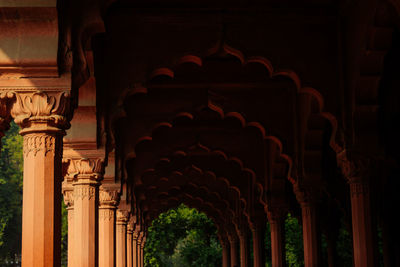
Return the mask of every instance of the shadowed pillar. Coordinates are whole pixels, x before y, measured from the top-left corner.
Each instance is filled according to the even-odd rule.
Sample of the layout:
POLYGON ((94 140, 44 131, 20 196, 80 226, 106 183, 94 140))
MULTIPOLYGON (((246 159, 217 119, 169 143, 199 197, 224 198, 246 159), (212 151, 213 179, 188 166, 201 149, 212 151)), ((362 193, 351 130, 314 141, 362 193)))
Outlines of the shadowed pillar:
POLYGON ((272 211, 268 212, 268 217, 270 225, 271 241, 271 255, 272 267, 282 267, 286 266, 285 249, 285 245, 284 226, 286 213, 284 208, 280 209, 276 209, 272 211))
POLYGON ((65 113, 69 108, 69 93, 67 89, 62 92, 54 90, 50 93, 40 92, 9 93, 8 97, 14 97, 15 101, 11 110, 11 114, 22 129, 20 133, 24 140, 23 148, 24 156, 22 226, 22 267, 45 267, 60 266, 61 208, 62 147, 62 138, 65 133, 65 129, 70 127, 65 113))
POLYGON ((78 159, 69 159, 68 176, 73 179, 74 197, 74 241, 73 245, 74 249, 74 266, 79 267, 96 266, 98 265, 97 260, 98 240, 97 238, 98 222, 97 214, 98 210, 97 204, 99 180, 101 179, 103 172, 103 160, 99 158, 82 158, 78 159))
POLYGON ((225 234, 220 234, 218 235, 222 249, 222 267, 230 267, 230 247, 228 239, 227 239, 225 234))
POLYGON ((230 245, 230 257, 231 267, 235 267, 238 266, 239 262, 238 257, 238 250, 237 252, 238 244, 238 239, 236 235, 236 233, 231 233, 228 237, 230 245))
POLYGON ((251 266, 249 264, 249 231, 247 228, 247 226, 242 226, 240 232, 239 232, 240 252, 240 266, 245 267, 251 266))
POLYGON ((375 266, 375 254, 373 242, 373 235, 371 213, 369 185, 367 182, 360 179, 353 178, 349 180, 351 196, 352 222, 353 241, 354 259, 355 267, 370 267, 375 266))
POLYGON ((127 259, 126 253, 127 248, 126 235, 127 223, 129 218, 129 214, 128 211, 124 210, 117 210, 116 223, 116 232, 117 230, 116 237, 116 267, 126 267, 127 259))
POLYGON ((304 257, 305 267, 316 267, 320 266, 320 261, 318 236, 317 217, 316 210, 315 195, 310 188, 310 190, 303 189, 296 185, 294 189, 296 197, 301 207, 302 213, 303 242, 304 250, 304 257))
POLYGON ((259 213, 254 219, 253 217, 253 222, 250 226, 252 232, 253 238, 253 247, 254 263, 254 267, 265 267, 265 244, 264 240, 266 235, 266 215, 264 214, 259 213))
POLYGON ((110 185, 104 184, 100 187, 99 194, 99 259, 99 267, 115 267, 115 211, 118 204, 119 196, 118 189, 110 185))
POLYGON ((73 237, 74 235, 74 230, 73 226, 74 224, 74 220, 73 211, 74 213, 73 205, 74 201, 73 196, 73 189, 72 185, 68 185, 64 182, 66 186, 63 186, 63 190, 64 202, 65 203, 68 214, 68 246, 67 250, 68 254, 67 263, 68 261, 68 267, 71 267, 75 265, 73 265, 74 253, 73 247, 74 241, 73 237))
POLYGON ((141 260, 140 263, 140 267, 144 267, 144 249, 146 242, 146 235, 144 234, 142 238, 141 244, 140 255, 141 260))

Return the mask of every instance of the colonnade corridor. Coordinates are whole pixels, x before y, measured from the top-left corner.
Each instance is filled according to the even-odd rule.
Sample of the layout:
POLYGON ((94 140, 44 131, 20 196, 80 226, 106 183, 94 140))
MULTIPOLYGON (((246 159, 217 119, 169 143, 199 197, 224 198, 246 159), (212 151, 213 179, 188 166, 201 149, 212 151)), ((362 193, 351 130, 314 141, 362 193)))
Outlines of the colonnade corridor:
MULTIPOLYGON (((282 267, 287 266, 324 267, 343 266, 365 267, 400 266, 400 230, 393 216, 399 205, 400 135, 400 4, 394 0, 102 0, 0 0, 0 145, 0 265, 19 263, 23 267, 59 267, 66 262, 68 267, 144 267, 150 230, 160 214, 184 204, 205 214, 215 225, 217 239, 204 239, 216 248, 220 247, 218 266, 282 267)), ((190 239, 173 247, 184 248, 190 239)))

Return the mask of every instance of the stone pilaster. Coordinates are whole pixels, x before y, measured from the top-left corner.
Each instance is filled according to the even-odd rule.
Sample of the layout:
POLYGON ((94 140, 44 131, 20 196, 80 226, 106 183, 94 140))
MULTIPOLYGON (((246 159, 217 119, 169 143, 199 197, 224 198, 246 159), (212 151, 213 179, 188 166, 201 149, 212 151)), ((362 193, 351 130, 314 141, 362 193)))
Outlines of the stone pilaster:
POLYGON ((115 224, 116 220, 115 215, 115 211, 118 204, 119 198, 119 185, 107 185, 105 184, 99 187, 99 235, 98 233, 99 241, 99 267, 113 267, 115 263, 115 224))
POLYGON ((98 262, 96 257, 98 250, 98 239, 96 239, 98 227, 97 211, 98 188, 104 169, 104 164, 102 158, 83 158, 79 159, 67 159, 69 162, 67 173, 68 179, 73 180, 74 196, 74 266, 97 266, 98 262))
POLYGON ((126 267, 127 265, 127 245, 126 238, 127 228, 127 224, 129 217, 129 212, 125 210, 117 210, 116 229, 117 233, 116 234, 116 267, 126 267))
MULTIPOLYGON (((61 207, 62 148, 62 138, 65 134, 65 130, 70 126, 68 121, 70 105, 70 95, 68 90, 53 90, 48 92, 34 91, 3 92, 1 98, 4 98, 0 102, 4 103, 5 97, 12 102, 11 115, 21 128, 20 134, 24 137, 23 146, 24 162, 22 228, 22 267, 32 266, 49 267, 60 265, 61 207)), ((2 130, 9 118, 2 117, 2 130)), ((2 111, 4 113, 4 106, 0 104, 2 111)))

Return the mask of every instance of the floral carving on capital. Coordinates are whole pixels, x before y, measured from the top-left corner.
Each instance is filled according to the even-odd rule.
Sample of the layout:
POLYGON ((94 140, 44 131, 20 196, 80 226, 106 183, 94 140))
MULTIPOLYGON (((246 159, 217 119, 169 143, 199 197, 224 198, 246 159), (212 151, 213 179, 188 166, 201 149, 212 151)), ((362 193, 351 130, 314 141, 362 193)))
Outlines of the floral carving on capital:
POLYGON ((102 187, 100 187, 99 196, 99 201, 100 207, 105 206, 116 207, 119 201, 119 194, 118 190, 114 189, 109 189, 102 187))
POLYGON ((43 151, 45 156, 46 154, 50 152, 54 153, 56 148, 56 139, 54 136, 45 134, 43 133, 34 133, 36 134, 31 134, 24 136, 23 142, 23 146, 24 156, 28 156, 31 152, 35 157, 39 151, 43 151))
POLYGON ((95 186, 87 185, 76 185, 78 186, 74 186, 74 199, 77 200, 86 200, 84 199, 90 200, 95 198, 96 191, 96 187, 95 186))
POLYGON ((79 159, 67 159, 69 163, 67 170, 67 178, 73 179, 77 179, 77 180, 81 179, 98 180, 103 175, 104 169, 104 160, 100 158, 83 158, 79 159))
POLYGON ((117 210, 117 211, 116 215, 117 214, 116 218, 117 218, 116 220, 118 224, 127 224, 127 223, 129 219, 129 212, 126 210, 117 210))
POLYGON ((68 91, 50 92, 37 91, 28 93, 22 92, 13 92, 15 95, 15 102, 11 110, 11 114, 14 118, 16 123, 20 125, 23 130, 22 134, 26 128, 39 131, 56 131, 58 128, 63 130, 69 128, 68 113, 70 109, 70 94, 68 91))

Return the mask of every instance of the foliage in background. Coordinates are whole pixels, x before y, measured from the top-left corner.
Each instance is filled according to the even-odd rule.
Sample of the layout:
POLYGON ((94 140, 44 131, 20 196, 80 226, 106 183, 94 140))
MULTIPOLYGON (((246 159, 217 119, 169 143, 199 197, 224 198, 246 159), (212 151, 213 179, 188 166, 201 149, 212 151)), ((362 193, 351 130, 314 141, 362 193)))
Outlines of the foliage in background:
POLYGON ((212 221, 204 214, 199 212, 195 209, 189 208, 182 204, 177 208, 161 214, 158 218, 153 221, 152 225, 149 229, 145 249, 145 267, 195 266, 202 267, 221 266, 221 259, 222 251, 217 236, 217 231, 212 221))
MULTIPOLYGON (((0 156, 0 266, 4 266, 14 260, 20 258, 21 250, 22 216, 22 195, 23 161, 23 139, 19 134, 19 128, 15 123, 11 123, 10 128, 2 139, 2 146, 0 156)), ((63 204, 62 217, 62 258, 63 266, 66 266, 67 250, 67 213, 63 204)))
POLYGON ((5 137, 2 138, 2 145, 0 159, 0 266, 6 262, 14 259, 20 255, 21 247, 22 210, 22 182, 23 160, 23 152, 22 154, 23 141, 22 137, 18 134, 19 128, 16 124, 12 123, 10 128, 5 137))

